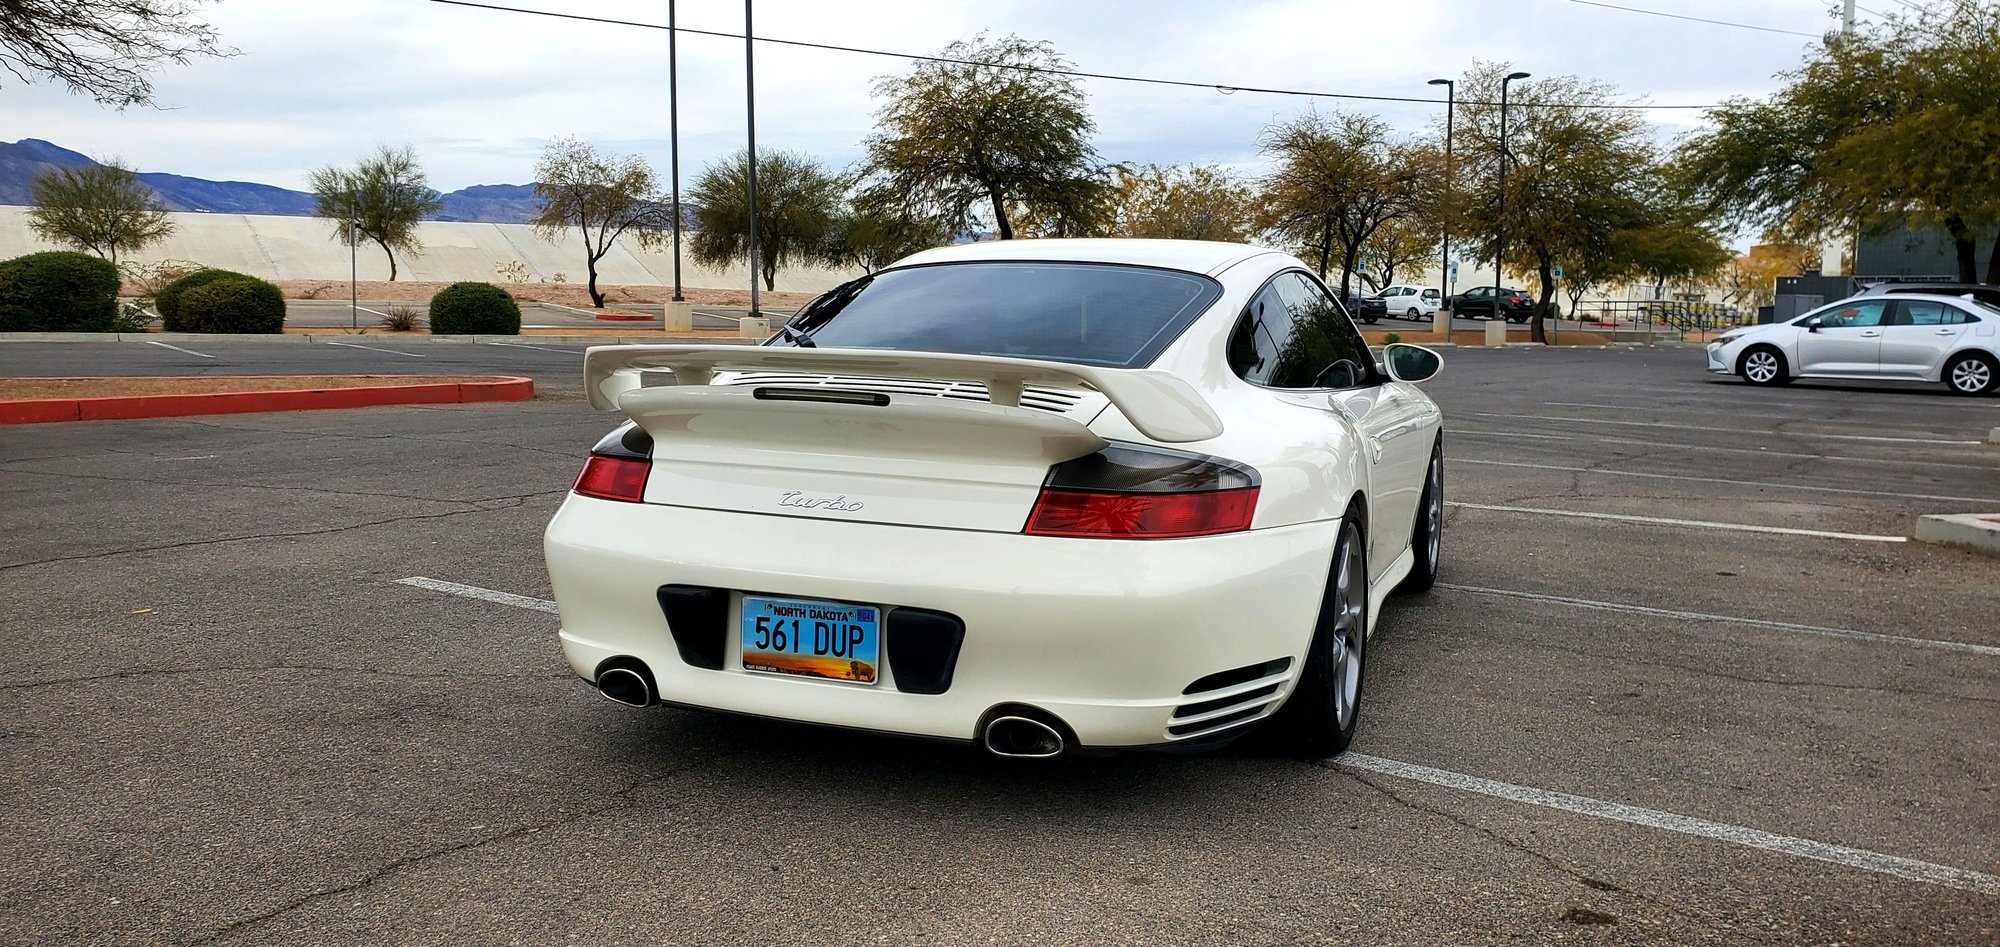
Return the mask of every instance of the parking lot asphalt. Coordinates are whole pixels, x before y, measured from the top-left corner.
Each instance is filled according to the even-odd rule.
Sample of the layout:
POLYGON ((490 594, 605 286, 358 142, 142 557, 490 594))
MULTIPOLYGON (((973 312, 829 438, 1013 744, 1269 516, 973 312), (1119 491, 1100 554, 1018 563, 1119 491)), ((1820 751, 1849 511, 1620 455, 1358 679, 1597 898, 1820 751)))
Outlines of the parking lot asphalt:
POLYGON ((605 702, 570 675, 557 649, 539 535, 594 439, 613 422, 581 403, 579 344, 429 344, 404 353, 265 343, 193 345, 209 359, 135 343, 0 344, 0 375, 491 371, 537 378, 535 401, 1 427, 0 674, 0 944, 1133 943, 1995 944, 2000 925, 2000 559, 1904 540, 1919 513, 2000 510, 2000 449, 1980 441, 2000 420, 2000 401, 1857 383, 1758 389, 1704 375, 1698 350, 1452 350, 1432 391, 1446 410, 1448 523, 1440 588, 1389 604, 1370 650, 1360 735, 1348 757, 1311 765, 1241 746, 1204 756, 1121 755, 1022 766, 959 747, 605 702))

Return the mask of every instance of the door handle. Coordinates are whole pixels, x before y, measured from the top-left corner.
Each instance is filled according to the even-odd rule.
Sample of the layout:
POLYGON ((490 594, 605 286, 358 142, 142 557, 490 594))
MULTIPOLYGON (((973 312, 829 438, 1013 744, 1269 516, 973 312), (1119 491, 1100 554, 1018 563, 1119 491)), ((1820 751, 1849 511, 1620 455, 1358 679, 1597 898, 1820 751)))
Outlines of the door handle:
POLYGON ((1860 333, 1860 337, 1869 338, 1878 337, 1880 333, 1876 331, 1867 331, 1860 333))
POLYGON ((1943 336, 1953 335, 1957 334, 1955 330, 1946 328, 1937 330, 1935 334, 1943 336))

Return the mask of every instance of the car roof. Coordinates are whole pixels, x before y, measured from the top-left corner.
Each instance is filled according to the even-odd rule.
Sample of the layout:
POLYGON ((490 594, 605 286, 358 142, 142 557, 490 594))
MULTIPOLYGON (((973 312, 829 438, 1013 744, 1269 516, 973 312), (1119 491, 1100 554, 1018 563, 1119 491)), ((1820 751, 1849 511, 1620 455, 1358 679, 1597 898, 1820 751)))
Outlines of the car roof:
POLYGON ((1214 275, 1248 259, 1280 251, 1242 244, 1205 241, 1147 239, 1081 238, 1077 239, 1027 239, 983 241, 925 250, 896 262, 896 267, 943 263, 985 261, 1033 261, 1088 262, 1151 266, 1214 275))

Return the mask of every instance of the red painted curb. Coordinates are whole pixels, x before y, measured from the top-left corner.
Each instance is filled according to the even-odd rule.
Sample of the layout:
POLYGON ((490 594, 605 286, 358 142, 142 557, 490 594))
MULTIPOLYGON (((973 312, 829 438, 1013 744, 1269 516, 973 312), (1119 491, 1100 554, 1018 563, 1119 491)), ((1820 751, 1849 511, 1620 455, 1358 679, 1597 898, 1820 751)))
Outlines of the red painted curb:
POLYGON ((443 404, 530 400, 534 394, 532 379, 516 376, 495 376, 493 381, 323 389, 124 396, 92 398, 0 400, 0 424, 145 418, 345 408, 406 404, 443 404))

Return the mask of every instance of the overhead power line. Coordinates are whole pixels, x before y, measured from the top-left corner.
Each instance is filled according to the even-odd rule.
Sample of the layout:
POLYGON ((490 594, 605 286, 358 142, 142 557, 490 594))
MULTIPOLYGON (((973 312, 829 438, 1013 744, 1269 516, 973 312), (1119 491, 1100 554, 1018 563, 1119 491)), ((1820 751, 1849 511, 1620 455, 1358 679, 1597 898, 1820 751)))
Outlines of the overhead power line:
POLYGON ((1821 38, 1821 34, 1690 16, 1640 8, 1623 6, 1591 0, 1570 0, 1570 2, 1596 7, 1626 12, 1757 31, 1799 36, 1817 39, 1821 38))
MULTIPOLYGON (((1072 77, 1210 90, 1229 94, 1237 92, 1362 101, 1445 105, 1447 100, 1412 96, 1395 96, 1288 89, 1101 73, 1023 65, 1004 65, 933 55, 909 53, 761 36, 755 36, 755 42, 917 61, 984 66, 1072 77)), ((636 21, 459 0, 427 0, 439 4, 610 25, 679 32, 728 39, 744 39, 744 34, 636 21)), ((1511 108, 1535 108, 1708 110, 1716 106, 1683 104, 1676 105, 1511 102, 1511 108)), ((1495 105, 1499 103, 1459 100, 1461 104, 1495 105)))

